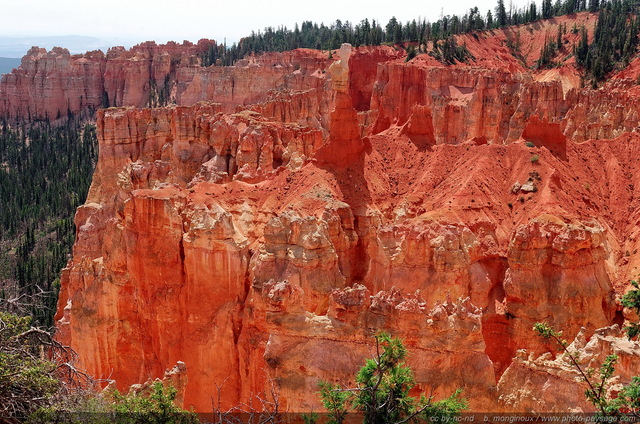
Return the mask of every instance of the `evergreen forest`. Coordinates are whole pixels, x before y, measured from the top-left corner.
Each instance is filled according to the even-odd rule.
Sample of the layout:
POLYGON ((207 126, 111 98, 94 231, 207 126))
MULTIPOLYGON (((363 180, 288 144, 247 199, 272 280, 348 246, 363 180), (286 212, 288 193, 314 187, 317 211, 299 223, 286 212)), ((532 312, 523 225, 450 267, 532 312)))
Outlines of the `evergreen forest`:
MULTIPOLYGON (((582 33, 581 41, 569 54, 575 55, 577 64, 584 69, 585 76, 595 82, 600 81, 618 65, 626 66, 632 54, 636 53, 640 26, 636 17, 640 4, 638 0, 543 0, 539 9, 534 1, 523 7, 506 6, 504 0, 498 0, 495 9, 482 13, 476 6, 463 15, 443 16, 435 22, 429 22, 424 19, 414 19, 403 24, 393 16, 385 25, 375 20, 364 19, 359 23, 337 20, 329 26, 307 21, 290 29, 284 26, 276 28, 268 27, 261 31, 255 32, 229 47, 223 44, 215 45, 202 55, 202 66, 230 66, 248 55, 275 51, 279 52, 301 48, 331 50, 339 48, 343 42, 357 47, 367 45, 407 45, 407 50, 412 57, 418 53, 427 53, 446 64, 466 61, 471 57, 464 46, 458 46, 453 36, 483 30, 494 30, 504 27, 524 24, 583 11, 600 12, 591 44, 585 27, 570 29, 582 33)), ((563 49, 561 38, 568 29, 564 27, 546 41, 536 66, 542 68, 556 66, 552 58, 563 49)))
POLYGON ((73 219, 76 208, 85 201, 97 156, 96 126, 70 118, 63 126, 53 126, 48 122, 32 123, 10 126, 5 122, 1 122, 0 135, 0 302, 11 312, 31 314, 37 324, 51 327, 56 304, 60 270, 66 265, 75 236, 75 229, 73 219))

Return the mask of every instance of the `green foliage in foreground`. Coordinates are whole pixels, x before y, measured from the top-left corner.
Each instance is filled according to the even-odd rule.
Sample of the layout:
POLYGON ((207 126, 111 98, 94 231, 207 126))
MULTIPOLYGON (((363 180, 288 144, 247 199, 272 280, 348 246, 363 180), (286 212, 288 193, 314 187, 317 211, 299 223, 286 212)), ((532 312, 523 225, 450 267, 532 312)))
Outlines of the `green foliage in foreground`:
POLYGON ((330 419, 329 423, 341 424, 351 410, 364 414, 364 423, 373 424, 400 423, 415 419, 427 419, 435 417, 452 417, 457 415, 468 406, 466 400, 460 397, 461 390, 457 391, 447 399, 435 402, 430 398, 423 396, 417 399, 409 395, 410 390, 416 385, 411 369, 405 365, 406 349, 400 339, 391 337, 386 333, 375 336, 376 352, 374 357, 367 360, 356 376, 356 388, 345 388, 326 382, 320 382, 320 394, 324 407, 329 411, 330 419))
POLYGON ((136 423, 140 422, 151 423, 195 423, 199 422, 196 415, 185 411, 175 405, 174 402, 178 391, 173 387, 165 387, 161 382, 157 381, 152 384, 149 394, 138 394, 122 395, 116 390, 113 394, 113 409, 119 418, 118 423, 136 423))
POLYGON ((40 338, 40 334, 31 330, 31 317, 21 317, 0 311, 0 421, 27 417, 39 408, 50 406, 60 386, 56 373, 57 366, 43 357, 41 349, 45 340, 40 338))
POLYGON ((73 367, 74 352, 56 342, 47 331, 31 326, 32 317, 23 317, 0 311, 0 423, 14 423, 26 421, 36 423, 93 423, 97 422, 130 424, 137 423, 199 423, 195 414, 182 410, 174 404, 177 393, 174 387, 165 387, 159 380, 140 394, 121 395, 117 390, 104 394, 99 394, 91 380, 79 378, 85 375, 73 367))
MULTIPOLYGON (((617 355, 608 355, 597 374, 593 369, 584 369, 581 364, 578 352, 569 350, 569 344, 562 336, 562 332, 554 329, 547 323, 536 323, 533 328, 541 337, 555 341, 580 374, 587 387, 585 394, 586 399, 597 408, 600 414, 629 422, 637 422, 640 418, 640 377, 636 376, 618 392, 617 396, 613 398, 608 396, 608 388, 611 386, 616 364, 619 359, 617 355)), ((637 281, 630 282, 635 289, 629 291, 622 299, 623 306, 633 309, 636 313, 640 312, 640 288, 637 281)), ((624 328, 629 339, 637 337, 640 332, 639 323, 632 323, 624 328)))
POLYGON ((160 381, 156 381, 143 393, 130 394, 124 395, 115 390, 102 394, 93 393, 88 396, 74 408, 61 408, 59 404, 48 408, 42 408, 30 417, 30 421, 34 423, 47 423, 54 422, 74 424, 78 423, 105 424, 111 423, 126 424, 193 424, 200 423, 196 414, 182 410, 174 404, 177 392, 173 386, 165 387, 160 381))

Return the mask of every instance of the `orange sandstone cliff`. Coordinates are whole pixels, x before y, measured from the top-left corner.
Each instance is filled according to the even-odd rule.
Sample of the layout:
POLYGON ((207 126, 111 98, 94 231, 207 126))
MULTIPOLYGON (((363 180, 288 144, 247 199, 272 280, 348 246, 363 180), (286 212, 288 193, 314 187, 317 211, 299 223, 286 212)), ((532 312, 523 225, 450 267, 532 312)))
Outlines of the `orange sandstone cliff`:
MULTIPOLYGON (((152 41, 140 44, 128 50, 121 47, 110 48, 106 54, 100 51, 71 55, 67 49, 56 47, 50 51, 33 46, 24 57, 20 67, 3 76, 0 82, 0 116, 10 120, 56 120, 69 115, 89 115, 99 108, 128 106, 141 107, 154 107, 165 104, 191 105, 199 101, 215 98, 228 112, 234 112, 236 108, 264 101, 271 97, 273 90, 305 91, 314 88, 321 88, 316 84, 324 79, 313 73, 323 71, 329 62, 326 56, 315 51, 301 49, 293 52, 275 53, 264 57, 239 60, 235 67, 202 66, 202 54, 215 45, 214 41, 200 40, 197 45, 189 42, 158 45, 152 41)), ((384 52, 381 61, 391 53, 384 52)))
POLYGON ((185 407, 211 411, 216 385, 221 385, 221 407, 232 407, 276 385, 283 407, 291 411, 320 410, 316 384, 321 379, 349 382, 371 350, 371 335, 382 329, 404 338, 420 389, 443 396, 462 386, 473 410, 514 411, 588 410, 569 364, 547 353, 549 347, 532 333, 533 323, 544 320, 561 329, 594 364, 611 350, 625 353, 619 381, 628 381, 640 364, 639 347, 624 341, 619 327, 626 319, 618 298, 639 271, 638 245, 640 142, 636 89, 622 76, 596 90, 579 87, 570 68, 552 75, 531 72, 504 48, 505 32, 467 41, 476 61, 445 67, 424 54, 409 62, 393 47, 344 47, 329 58, 326 52, 303 50, 252 57, 230 68, 185 66, 175 71, 175 106, 146 109, 127 77, 119 89, 104 82, 109 98, 136 107, 112 108, 97 111, 100 155, 88 199, 76 214, 77 236, 72 259, 63 273, 58 312, 59 337, 75 349, 89 372, 114 379, 121 389, 160 376, 180 360, 186 367, 185 407), (482 53, 491 42, 506 58, 495 63, 482 53))

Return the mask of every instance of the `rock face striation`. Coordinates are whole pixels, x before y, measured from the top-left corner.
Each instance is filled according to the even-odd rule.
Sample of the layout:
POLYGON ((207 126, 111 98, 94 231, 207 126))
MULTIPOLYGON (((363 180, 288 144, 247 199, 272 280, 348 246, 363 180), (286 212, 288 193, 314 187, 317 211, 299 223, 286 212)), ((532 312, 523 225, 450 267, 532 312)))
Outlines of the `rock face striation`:
MULTIPOLYGON (((443 66, 422 55, 409 62, 393 47, 343 48, 333 54, 303 50, 252 57, 231 68, 195 66, 183 51, 179 63, 150 44, 145 51, 113 51, 78 69, 102 84, 111 104, 135 106, 97 111, 100 155, 88 198, 76 215, 77 236, 72 260, 63 272, 57 319, 60 338, 74 348, 90 373, 115 379, 121 388, 163 376, 164 370, 181 361, 187 368, 184 406, 208 412, 220 385, 220 407, 228 408, 277 388, 282 408, 292 411, 319 410, 318 380, 349 382, 371 351, 371 335, 382 329, 405 339, 420 390, 443 396, 462 386, 473 410, 589 410, 579 390, 568 389, 575 377, 567 365, 544 355, 550 348, 531 331, 534 322, 547 321, 573 339, 595 361, 621 337, 613 326, 625 320, 617 297, 640 269, 637 251, 640 138, 637 133, 639 109, 635 92, 619 79, 597 90, 566 87, 566 80, 539 81, 525 69, 505 60, 503 67, 477 63, 443 66), (132 75, 143 67, 156 83, 170 74, 174 106, 141 109, 147 100, 132 75)), ((20 75, 38 74, 30 64, 47 62, 54 52, 31 51, 20 70, 2 80, 2 100, 5 113, 52 113, 59 103, 21 97, 20 75)), ((639 360, 637 345, 626 348, 619 382, 628 381, 639 360)), ((50 72, 74 71, 82 59, 54 50, 69 63, 50 72)), ((93 87, 85 87, 85 101, 102 97, 93 87)))
POLYGON ((128 50, 122 47, 113 47, 106 53, 95 51, 80 55, 71 55, 67 49, 57 47, 48 52, 42 48, 34 47, 24 56, 20 67, 3 76, 0 82, 0 116, 13 121, 27 120, 60 119, 70 115, 87 115, 99 108, 130 106, 141 108, 168 104, 191 105, 199 101, 214 98, 230 112, 234 112, 236 107, 265 101, 271 90, 305 91, 318 86, 318 82, 323 80, 322 76, 312 74, 325 68, 328 63, 327 56, 312 50, 301 50, 242 60, 234 67, 202 67, 202 55, 215 45, 215 41, 201 40, 196 44, 186 42, 179 44, 172 42, 162 46, 152 42, 142 43, 128 50))

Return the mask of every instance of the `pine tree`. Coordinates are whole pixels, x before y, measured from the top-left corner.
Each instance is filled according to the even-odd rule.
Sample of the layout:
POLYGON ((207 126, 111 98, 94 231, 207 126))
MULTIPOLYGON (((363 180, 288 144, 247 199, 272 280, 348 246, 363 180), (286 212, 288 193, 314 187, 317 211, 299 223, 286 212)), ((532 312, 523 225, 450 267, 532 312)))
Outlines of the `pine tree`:
POLYGON ((320 393, 323 405, 329 412, 329 423, 342 424, 351 408, 364 414, 364 424, 387 424, 408 422, 415 418, 430 418, 434 421, 444 422, 451 420, 467 407, 467 401, 461 398, 459 390, 447 399, 437 402, 423 396, 418 400, 409 395, 415 383, 412 371, 404 363, 407 352, 401 340, 383 333, 376 336, 376 352, 374 357, 366 360, 365 364, 356 375, 357 390, 343 388, 323 381, 320 385, 320 393))
POLYGON ((551 0, 543 0, 542 5, 542 15, 543 19, 548 19, 552 17, 553 15, 553 9, 551 0))
POLYGON ((576 0, 566 0, 564 4, 564 10, 566 14, 572 14, 575 12, 576 8, 576 0))
POLYGON ((538 18, 537 14, 537 10, 535 2, 533 2, 530 4, 529 11, 529 16, 527 22, 532 22, 537 20, 538 18))
POLYGON ((390 19, 385 28, 385 35, 386 33, 385 40, 387 42, 395 42, 396 30, 398 23, 397 18, 396 20, 395 16, 390 19))
POLYGON ((498 0, 498 3, 496 7, 496 20, 499 27, 503 27, 507 25, 507 15, 505 7, 504 0, 498 0))
MULTIPOLYGON (((580 376, 581 380, 586 384, 585 396, 590 403, 599 410, 600 418, 609 418, 609 422, 636 422, 640 416, 640 376, 634 376, 629 383, 620 387, 618 380, 615 397, 610 397, 610 389, 614 381, 615 366, 619 358, 615 354, 607 356, 601 365, 598 375, 593 368, 586 369, 582 363, 579 353, 571 349, 569 343, 562 338, 562 332, 554 330, 548 323, 540 322, 535 324, 533 329, 543 338, 553 340, 563 352, 564 357, 568 359, 580 376)), ((636 317, 640 309, 640 285, 635 281, 631 281, 633 289, 626 293, 621 300, 622 306, 631 309, 636 317)), ((640 333, 640 325, 636 322, 632 322, 624 328, 629 340, 637 338, 640 333)))
POLYGON ((486 22, 487 28, 493 28, 494 26, 494 21, 492 13, 490 9, 487 13, 486 18, 486 22))
POLYGON ((562 41, 563 29, 561 23, 558 27, 556 41, 556 48, 559 50, 563 49, 562 48, 562 41))
POLYGON ((581 39, 579 43, 574 52, 578 65, 584 67, 586 62, 589 47, 588 42, 588 37, 586 28, 583 25, 581 28, 581 39))

